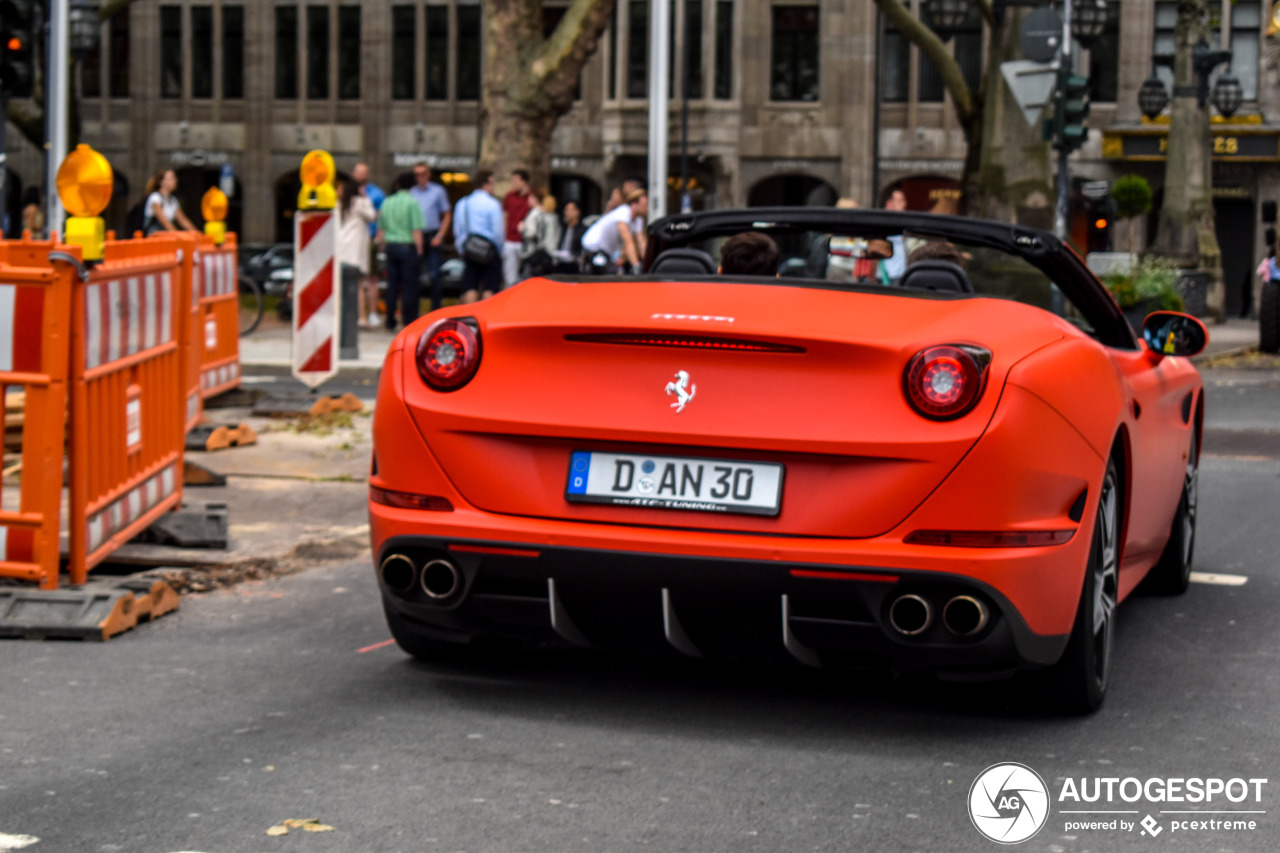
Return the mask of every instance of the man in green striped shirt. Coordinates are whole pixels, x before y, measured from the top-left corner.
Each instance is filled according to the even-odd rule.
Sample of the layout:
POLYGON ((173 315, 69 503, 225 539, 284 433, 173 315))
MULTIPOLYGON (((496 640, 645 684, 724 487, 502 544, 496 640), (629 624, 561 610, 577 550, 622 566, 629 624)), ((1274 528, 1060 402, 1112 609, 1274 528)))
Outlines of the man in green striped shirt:
POLYGON ((396 328, 395 313, 398 299, 400 305, 401 321, 406 326, 418 318, 421 294, 419 278, 420 262, 423 246, 424 219, 419 204, 408 191, 415 183, 412 173, 402 173, 396 180, 397 191, 385 200, 380 210, 378 228, 378 240, 385 245, 387 260, 386 328, 391 331, 396 328))

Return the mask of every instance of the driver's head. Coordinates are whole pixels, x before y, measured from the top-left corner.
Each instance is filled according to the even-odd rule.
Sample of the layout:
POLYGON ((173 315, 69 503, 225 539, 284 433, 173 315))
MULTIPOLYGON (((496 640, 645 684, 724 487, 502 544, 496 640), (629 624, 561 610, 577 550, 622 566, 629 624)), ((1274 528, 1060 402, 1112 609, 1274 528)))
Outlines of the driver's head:
POLYGON ((721 248, 719 273, 727 275, 742 275, 773 276, 777 275, 780 255, 777 244, 768 235, 757 232, 744 232, 729 238, 721 248))

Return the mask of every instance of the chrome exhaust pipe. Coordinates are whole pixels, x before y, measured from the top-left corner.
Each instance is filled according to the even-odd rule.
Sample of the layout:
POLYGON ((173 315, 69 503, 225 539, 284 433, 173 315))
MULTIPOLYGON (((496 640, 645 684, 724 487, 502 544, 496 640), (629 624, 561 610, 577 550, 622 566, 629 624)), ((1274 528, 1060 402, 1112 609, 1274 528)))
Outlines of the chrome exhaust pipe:
POLYGON ((463 577, 455 565, 446 559, 433 559, 424 566, 421 573, 421 587, 427 596, 436 600, 443 600, 451 597, 461 589, 463 577))
POLYGON ((944 608, 942 617, 944 626, 953 634, 959 636, 972 636, 983 630, 989 622, 989 611, 984 603, 970 596, 960 595, 950 599, 944 608))
POLYGON ((899 596, 889 607, 889 620, 894 629, 904 636, 915 636, 921 634, 930 627, 933 621, 933 610, 931 604, 921 596, 913 594, 899 596))
POLYGON ((417 569, 413 561, 408 557, 402 554, 390 554, 382 563, 379 568, 379 572, 382 582, 391 590, 398 593, 404 593, 411 589, 416 579, 417 569))

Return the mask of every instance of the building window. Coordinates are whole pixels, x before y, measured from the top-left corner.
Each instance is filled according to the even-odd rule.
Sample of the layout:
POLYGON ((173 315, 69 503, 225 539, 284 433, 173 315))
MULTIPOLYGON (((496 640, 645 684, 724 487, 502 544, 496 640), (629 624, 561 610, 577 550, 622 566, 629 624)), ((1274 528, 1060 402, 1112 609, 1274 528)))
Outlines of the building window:
POLYGON ((444 6, 427 6, 425 10, 426 30, 426 100, 444 101, 448 99, 448 67, 449 35, 448 8, 444 6))
POLYGON ((86 53, 81 61, 80 92, 82 97, 99 97, 102 93, 102 71, 103 53, 101 39, 88 53, 86 53))
MULTIPOLYGON (((1166 54, 1171 56, 1175 53, 1176 43, 1175 35, 1177 20, 1177 2, 1170 2, 1165 0, 1156 3, 1155 14, 1155 34, 1153 48, 1155 54, 1166 54)), ((1158 67, 1156 73, 1163 81, 1167 89, 1171 89, 1173 82, 1172 70, 1165 67, 1158 67)))
POLYGON ((776 101, 817 101, 819 96, 818 6, 776 6, 772 8, 773 18, 770 98, 776 101))
POLYGON ((608 29, 608 48, 607 97, 612 100, 617 98, 617 80, 618 52, 617 26, 618 20, 616 3, 611 12, 611 17, 608 29))
POLYGON ((199 99, 208 99, 213 97, 213 81, 214 77, 213 60, 214 37, 213 26, 213 7, 208 5, 198 5, 190 7, 191 35, 190 44, 191 66, 191 97, 199 99))
POLYGON ((296 99, 298 95, 298 66, 297 53, 298 31, 298 10, 296 6, 277 6, 275 10, 276 23, 275 44, 275 97, 281 99, 296 99))
POLYGON ((329 60, 330 26, 329 6, 309 5, 306 9, 307 49, 307 99, 327 99, 329 95, 329 60))
POLYGON ((1260 31, 1262 16, 1260 3, 1255 0, 1235 0, 1230 6, 1230 49, 1233 53, 1231 70, 1240 80, 1245 101, 1256 101, 1258 92, 1259 53, 1260 31))
POLYGON ((1104 30, 1089 47, 1089 97, 1091 101, 1101 103, 1115 103, 1118 94, 1119 34, 1119 2, 1110 2, 1104 30))
POLYGON ((908 100, 909 90, 910 56, 910 45, 904 34, 890 22, 885 21, 881 47, 881 101, 892 103, 903 103, 908 100))
POLYGON ((457 10, 458 32, 457 47, 458 53, 456 65, 457 69, 456 98, 460 100, 469 101, 479 100, 481 80, 482 45, 481 24, 481 9, 479 5, 458 5, 457 10))
POLYGON ((684 56, 688 63, 686 78, 689 90, 683 94, 691 99, 701 99, 703 95, 703 58, 702 45, 703 23, 703 0, 685 0, 685 45, 684 56))
POLYGON ((714 98, 724 100, 732 99, 733 94, 733 29, 734 5, 732 0, 716 0, 715 37, 715 59, 714 98))
MULTIPOLYGON (((406 5, 392 6, 392 97, 396 100, 412 100, 415 96, 415 46, 416 40, 415 7, 406 5)), ((428 57, 431 51, 428 45, 428 57)))
POLYGON ((130 93, 130 43, 129 14, 123 12, 111 18, 109 26, 111 47, 109 76, 110 80, 110 93, 112 97, 128 97, 130 93))
POLYGON ((222 49, 223 65, 222 72, 223 98, 232 99, 240 99, 244 97, 244 7, 225 5, 222 9, 222 49))
POLYGON ((361 47, 361 10, 359 6, 345 5, 338 8, 338 98, 345 100, 355 100, 360 98, 361 47))
POLYGON ((628 27, 626 73, 626 93, 628 98, 646 98, 648 93, 648 4, 647 0, 631 0, 628 4, 628 27))
POLYGON ((968 19, 954 35, 954 57, 967 87, 974 93, 980 91, 984 69, 983 42, 983 20, 976 6, 971 9, 968 19))
POLYGON ((166 98, 179 98, 182 94, 182 78, 183 56, 181 17, 181 6, 160 6, 161 40, 160 60, 161 68, 161 97, 166 98))

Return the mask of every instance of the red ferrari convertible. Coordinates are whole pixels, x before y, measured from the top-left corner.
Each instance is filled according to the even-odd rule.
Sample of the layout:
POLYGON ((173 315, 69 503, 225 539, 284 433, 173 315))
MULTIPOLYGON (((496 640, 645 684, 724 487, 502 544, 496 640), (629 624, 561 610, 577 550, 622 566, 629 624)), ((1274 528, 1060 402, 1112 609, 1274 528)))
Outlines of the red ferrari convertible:
POLYGON ((1141 582, 1174 593, 1187 589, 1194 540, 1202 384, 1187 356, 1202 350, 1208 335, 1197 319, 1167 311, 1150 315, 1137 336, 1107 291, 1069 248, 1046 232, 1005 224, 910 213, 789 207, 678 215, 653 223, 643 276, 530 279, 482 303, 436 311, 401 332, 388 353, 378 388, 369 506, 376 571, 391 632, 405 652, 424 659, 445 658, 493 641, 674 650, 685 655, 794 660, 807 665, 874 665, 973 680, 1041 668, 1065 707, 1091 711, 1108 687, 1117 606, 1141 582), (717 275, 720 246, 743 231, 768 234, 779 249, 778 276, 717 275))

